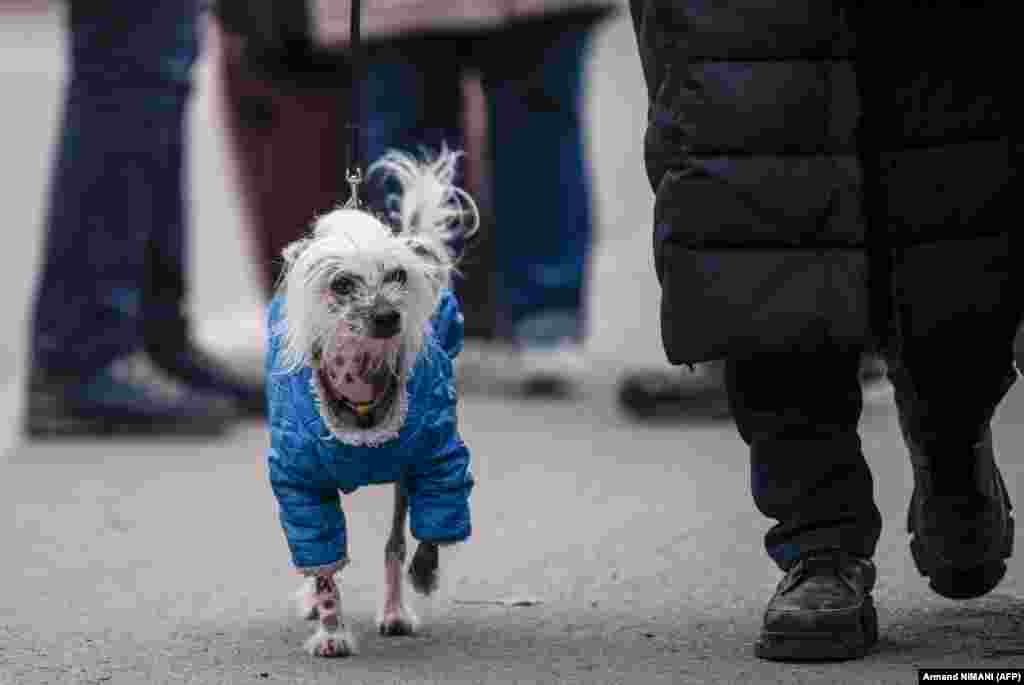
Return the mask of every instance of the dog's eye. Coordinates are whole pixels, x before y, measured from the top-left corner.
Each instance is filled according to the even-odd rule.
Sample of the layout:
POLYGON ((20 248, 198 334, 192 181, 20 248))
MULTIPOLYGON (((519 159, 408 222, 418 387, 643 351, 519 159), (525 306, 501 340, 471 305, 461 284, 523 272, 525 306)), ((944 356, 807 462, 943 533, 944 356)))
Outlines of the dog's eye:
POLYGON ((407 281, 407 272, 403 269, 399 268, 392 271, 387 274, 384 279, 384 283, 395 283, 399 285, 404 285, 407 281))
POLYGON ((354 291, 356 287, 354 280, 348 277, 343 276, 333 280, 330 286, 333 293, 339 296, 343 297, 351 295, 354 291))

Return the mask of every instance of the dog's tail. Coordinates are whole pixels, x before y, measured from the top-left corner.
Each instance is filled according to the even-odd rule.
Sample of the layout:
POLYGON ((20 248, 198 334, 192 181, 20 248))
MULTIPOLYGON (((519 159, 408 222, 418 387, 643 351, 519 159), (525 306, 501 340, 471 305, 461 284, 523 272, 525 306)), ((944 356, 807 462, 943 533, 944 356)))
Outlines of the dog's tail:
POLYGON ((466 240, 478 230, 480 221, 478 208, 472 197, 454 183, 458 162, 463 153, 443 147, 435 157, 423 150, 419 159, 393 149, 369 168, 368 175, 382 174, 395 180, 400 189, 386 198, 385 217, 400 235, 437 240, 449 245, 458 240, 466 240))

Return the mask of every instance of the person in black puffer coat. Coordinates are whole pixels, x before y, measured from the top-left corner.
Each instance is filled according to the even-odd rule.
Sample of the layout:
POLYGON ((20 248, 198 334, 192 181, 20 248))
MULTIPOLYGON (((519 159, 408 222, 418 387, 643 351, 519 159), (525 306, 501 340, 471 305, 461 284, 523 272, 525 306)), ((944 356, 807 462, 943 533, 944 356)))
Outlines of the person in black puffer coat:
POLYGON ((766 551, 786 574, 768 605, 756 654, 769 659, 855 658, 877 641, 877 617, 872 601, 874 551, 882 524, 857 430, 862 403, 857 366, 864 350, 884 350, 914 474, 908 523, 914 560, 935 591, 951 599, 981 596, 1002 580, 1014 538, 1009 498, 995 461, 990 426, 995 409, 1016 378, 1012 344, 1022 313, 1019 239, 1005 217, 1015 215, 1019 142, 1011 112, 1009 7, 995 2, 967 9, 955 4, 818 2, 795 0, 710 3, 693 0, 630 0, 649 100, 644 162, 655 195, 654 260, 662 290, 661 325, 666 356, 676 365, 723 358, 729 403, 741 436, 750 447, 753 497, 760 511, 777 522, 766 535, 766 551))

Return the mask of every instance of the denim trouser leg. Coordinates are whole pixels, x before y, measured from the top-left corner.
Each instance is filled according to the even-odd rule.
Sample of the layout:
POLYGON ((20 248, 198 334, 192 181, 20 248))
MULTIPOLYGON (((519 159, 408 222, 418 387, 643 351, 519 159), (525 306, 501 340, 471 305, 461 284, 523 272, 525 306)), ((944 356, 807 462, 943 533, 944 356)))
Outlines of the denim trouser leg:
POLYGON ((588 171, 585 166, 581 84, 589 30, 569 27, 550 42, 540 40, 516 47, 524 53, 505 59, 494 74, 485 68, 484 84, 488 99, 493 157, 493 200, 497 226, 495 239, 498 334, 526 345, 545 345, 583 337, 585 318, 583 311, 585 276, 592 231, 592 214, 588 171))
POLYGON ((863 455, 857 429, 862 406, 862 393, 858 376, 860 352, 823 349, 813 354, 765 354, 726 363, 726 381, 730 404, 738 429, 751 452, 751 486, 756 506, 765 515, 777 521, 764 538, 769 556, 784 570, 806 552, 823 549, 839 549, 858 556, 872 557, 881 531, 881 516, 874 502, 872 477, 863 455))
MULTIPOLYGON (((446 39, 417 39, 397 42, 369 51, 366 62, 366 76, 362 85, 364 96, 365 163, 373 163, 391 148, 410 154, 419 154, 423 148, 435 154, 444 143, 451 149, 462 149, 463 139, 461 120, 461 75, 455 41, 446 39)), ((376 210, 382 208, 385 193, 396 190, 371 184, 368 190, 369 200, 376 210)))
MULTIPOLYGON (((555 41, 538 40, 515 45, 523 53, 510 63, 508 51, 482 46, 492 39, 482 39, 473 50, 494 55, 482 65, 490 120, 496 233, 496 300, 499 334, 529 344, 553 344, 563 339, 583 337, 583 294, 592 223, 589 177, 585 167, 581 104, 583 62, 589 33, 586 29, 574 28, 561 32, 555 41)), ((444 141, 451 147, 461 147, 463 136, 460 118, 460 67, 467 44, 447 39, 424 39, 370 51, 365 88, 367 157, 371 162, 392 146, 414 152, 420 145, 436 149, 444 141)), ((382 195, 379 188, 371 188, 371 202, 380 203, 382 195)))
POLYGON ((163 169, 170 191, 155 193, 154 198, 154 221, 147 246, 142 314, 143 333, 150 339, 172 338, 186 332, 184 306, 187 294, 188 254, 188 236, 186 218, 187 183, 185 174, 186 166, 187 117, 183 113, 178 122, 179 127, 169 140, 166 149, 159 152, 163 156, 163 169))
POLYGON ((69 80, 50 190, 46 243, 33 320, 32 350, 36 366, 55 371, 87 374, 139 346, 147 294, 147 260, 157 255, 167 268, 184 275, 182 148, 185 110, 190 88, 190 72, 197 53, 198 3, 194 0, 161 0, 150 4, 124 0, 99 0, 69 4, 69 80))

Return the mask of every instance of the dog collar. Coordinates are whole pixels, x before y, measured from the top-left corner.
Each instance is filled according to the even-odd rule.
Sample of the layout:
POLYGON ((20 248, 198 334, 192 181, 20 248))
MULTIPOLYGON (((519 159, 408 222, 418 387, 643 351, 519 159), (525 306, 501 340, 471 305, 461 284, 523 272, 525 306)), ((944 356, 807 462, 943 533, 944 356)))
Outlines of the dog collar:
POLYGON ((379 397, 373 400, 365 402, 354 402, 343 396, 339 397, 343 404, 355 414, 358 418, 363 419, 371 415, 373 411, 388 395, 391 390, 390 385, 379 397))
POLYGON ((376 404, 376 402, 353 403, 345 400, 346 404, 350 407, 357 416, 364 417, 368 415, 376 404))

